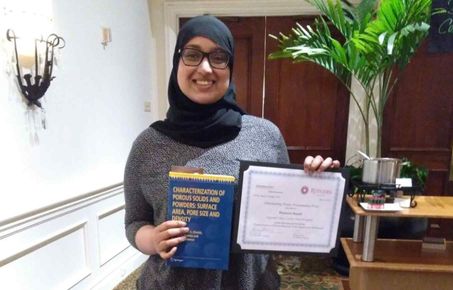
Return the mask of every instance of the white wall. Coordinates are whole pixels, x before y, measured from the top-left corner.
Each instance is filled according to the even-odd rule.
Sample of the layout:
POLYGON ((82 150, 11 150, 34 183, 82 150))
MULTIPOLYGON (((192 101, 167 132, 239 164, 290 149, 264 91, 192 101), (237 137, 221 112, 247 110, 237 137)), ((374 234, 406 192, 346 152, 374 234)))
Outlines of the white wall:
MULTIPOLYGON (((46 11, 52 19, 52 30, 66 40, 66 47, 61 50, 58 67, 55 71, 55 77, 43 100, 47 129, 42 129, 40 111, 30 112, 17 91, 13 74, 8 75, 11 44, 4 39, 7 27, 14 29, 16 24, 27 20, 22 11, 10 11, 12 4, 26 1, 10 1, 2 0, 0 13, 18 13, 13 17, 0 16, 0 135, 0 222, 28 212, 122 182, 124 166, 132 141, 152 120, 152 114, 144 111, 144 101, 152 101, 154 84, 153 37, 151 29, 148 4, 146 0, 125 1, 121 0, 50 0, 50 11, 46 11), (101 26, 111 27, 112 41, 104 50, 101 44, 101 26)), ((27 0, 31 2, 47 2, 43 0, 27 0)), ((38 23, 28 23, 32 26, 38 23)))

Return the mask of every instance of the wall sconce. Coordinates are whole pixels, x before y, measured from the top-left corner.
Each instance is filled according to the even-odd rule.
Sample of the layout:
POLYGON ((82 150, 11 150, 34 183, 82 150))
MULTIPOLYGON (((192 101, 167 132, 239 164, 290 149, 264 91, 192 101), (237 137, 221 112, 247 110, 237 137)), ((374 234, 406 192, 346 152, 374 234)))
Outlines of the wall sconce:
POLYGON ((55 48, 61 49, 65 46, 65 42, 63 38, 55 34, 50 34, 46 40, 40 39, 35 39, 34 48, 34 56, 19 55, 18 52, 16 40, 20 38, 15 35, 14 30, 8 29, 7 32, 7 40, 13 42, 14 46, 14 51, 16 66, 16 73, 18 84, 22 94, 28 101, 28 106, 36 105, 38 107, 42 108, 42 104, 38 99, 42 98, 50 85, 50 82, 56 77, 52 76, 54 61, 54 52, 55 48), (39 58, 40 54, 38 50, 38 43, 44 44, 45 46, 44 60, 40 62, 39 58), (22 77, 20 59, 22 59, 22 66, 26 67, 28 65, 30 69, 30 73, 26 73, 22 77), (34 65, 34 71, 33 71, 33 63, 34 65), (32 74, 34 72, 34 77, 32 74))
POLYGON ((112 40, 111 35, 111 29, 107 27, 102 27, 101 29, 102 35, 102 39, 101 43, 104 49, 112 40))

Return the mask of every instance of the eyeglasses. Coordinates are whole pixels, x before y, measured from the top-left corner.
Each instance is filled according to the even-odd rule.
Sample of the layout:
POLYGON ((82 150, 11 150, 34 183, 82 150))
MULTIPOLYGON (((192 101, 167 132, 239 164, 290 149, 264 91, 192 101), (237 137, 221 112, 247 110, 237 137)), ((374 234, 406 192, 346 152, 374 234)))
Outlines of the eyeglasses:
POLYGON ((212 68, 220 69, 224 69, 228 66, 230 57, 228 53, 222 50, 218 50, 207 53, 194 48, 185 48, 179 51, 181 57, 184 64, 188 66, 198 66, 206 56, 209 63, 212 68))

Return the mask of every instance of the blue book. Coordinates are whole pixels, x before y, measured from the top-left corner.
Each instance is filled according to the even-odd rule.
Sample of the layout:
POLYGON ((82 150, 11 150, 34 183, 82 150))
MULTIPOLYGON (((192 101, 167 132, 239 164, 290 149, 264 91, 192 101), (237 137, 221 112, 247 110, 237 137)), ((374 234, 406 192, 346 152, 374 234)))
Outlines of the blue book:
POLYGON ((179 245, 175 255, 167 261, 169 266, 193 268, 228 270, 230 248, 233 204, 234 194, 234 183, 235 179, 233 176, 175 172, 169 172, 168 204, 167 219, 172 220, 181 220, 186 222, 189 228, 187 240, 179 245))

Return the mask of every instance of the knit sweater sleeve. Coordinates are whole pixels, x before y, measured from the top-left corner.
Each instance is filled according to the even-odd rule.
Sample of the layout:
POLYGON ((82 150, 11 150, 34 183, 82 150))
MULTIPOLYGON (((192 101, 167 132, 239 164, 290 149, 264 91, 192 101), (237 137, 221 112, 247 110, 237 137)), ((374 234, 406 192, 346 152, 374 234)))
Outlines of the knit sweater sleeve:
POLYGON ((287 147, 283 136, 279 128, 275 124, 268 120, 262 119, 259 121, 264 122, 265 126, 269 141, 272 145, 272 149, 275 153, 275 159, 267 160, 270 162, 275 162, 279 163, 286 164, 290 163, 287 147))
POLYGON ((279 129, 277 127, 278 132, 276 144, 277 156, 277 163, 288 164, 290 163, 287 147, 284 139, 279 129))
POLYGON ((153 224, 153 209, 149 203, 146 200, 142 191, 141 181, 143 161, 143 156, 145 153, 145 141, 139 136, 133 144, 126 165, 124 179, 125 213, 125 224, 126 236, 131 245, 137 248, 135 241, 135 236, 138 230, 144 225, 153 224))

